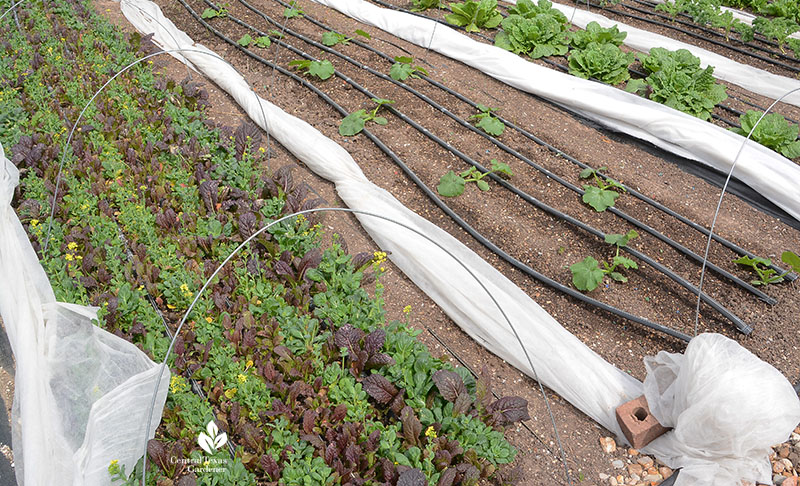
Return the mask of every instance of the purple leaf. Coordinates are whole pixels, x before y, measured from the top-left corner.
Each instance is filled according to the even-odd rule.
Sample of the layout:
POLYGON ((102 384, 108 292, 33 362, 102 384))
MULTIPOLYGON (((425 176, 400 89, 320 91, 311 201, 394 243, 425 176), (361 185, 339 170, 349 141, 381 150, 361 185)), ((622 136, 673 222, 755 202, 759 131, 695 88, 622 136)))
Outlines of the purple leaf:
POLYGON ((433 374, 432 378, 442 396, 447 400, 454 403, 460 395, 465 394, 469 395, 467 390, 460 375, 453 371, 447 370, 439 370, 433 374))
POLYGON ((501 425, 505 425, 530 419, 528 411, 528 402, 524 398, 513 396, 509 397, 504 397, 497 400, 488 407, 488 411, 492 413, 500 413, 502 418, 501 425))
POLYGON ((387 404, 393 400, 398 391, 397 387, 380 374, 375 373, 363 379, 362 384, 363 390, 379 403, 384 405, 387 404))

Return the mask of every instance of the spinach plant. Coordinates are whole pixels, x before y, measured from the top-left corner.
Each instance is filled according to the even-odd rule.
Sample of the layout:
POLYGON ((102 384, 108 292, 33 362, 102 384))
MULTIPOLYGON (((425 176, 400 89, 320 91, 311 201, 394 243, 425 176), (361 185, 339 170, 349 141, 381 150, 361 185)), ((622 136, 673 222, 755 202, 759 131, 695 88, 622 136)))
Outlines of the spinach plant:
POLYGON ((326 59, 319 61, 304 60, 298 59, 289 62, 289 66, 297 68, 302 74, 308 74, 316 77, 322 80, 327 80, 334 74, 335 70, 331 62, 326 59))
POLYGON ((463 3, 450 3, 449 6, 452 13, 445 16, 445 20, 449 23, 460 27, 464 27, 467 32, 479 32, 481 28, 491 29, 497 27, 503 19, 502 15, 497 11, 497 0, 468 0, 463 3))
POLYGON ((419 73, 428 77, 428 71, 419 65, 412 65, 413 58, 405 56, 399 56, 394 58, 395 62, 390 69, 390 77, 398 81, 404 81, 410 77, 413 78, 419 78, 418 72, 419 73))
MULTIPOLYGON (((624 187, 618 183, 612 180, 600 177, 595 169, 588 168, 581 171, 580 176, 583 179, 593 178, 596 185, 583 184, 583 188, 585 192, 582 197, 582 201, 590 206, 598 212, 603 212, 609 207, 614 206, 616 200, 620 195, 619 190, 625 192, 624 187)), ((607 170, 607 167, 601 167, 597 170, 607 170)))
POLYGON ((590 256, 581 261, 569 266, 573 277, 573 283, 575 287, 582 291, 591 291, 597 288, 606 275, 619 282, 627 282, 628 278, 618 271, 617 268, 632 269, 638 269, 637 263, 630 259, 619 255, 619 249, 627 245, 629 241, 639 236, 635 230, 631 230, 624 234, 609 234, 605 236, 605 242, 616 246, 616 252, 610 263, 604 261, 602 269, 597 260, 590 256))
POLYGON ((475 182, 478 188, 482 191, 486 191, 490 190, 489 183, 483 179, 491 173, 501 173, 511 177, 513 174, 509 165, 499 162, 495 159, 491 160, 491 169, 483 174, 473 166, 457 175, 452 170, 443 175, 440 179, 437 189, 438 193, 445 197, 455 197, 460 195, 464 192, 466 184, 470 182, 475 182))
POLYGON ((614 85, 622 83, 630 78, 628 67, 635 61, 635 54, 623 52, 620 48, 613 44, 592 42, 586 48, 572 51, 569 57, 569 73, 584 79, 594 78, 604 83, 614 85))
POLYGON ((395 101, 386 99, 371 98, 377 105, 371 112, 361 109, 351 113, 344 118, 340 123, 339 128, 340 135, 345 136, 353 136, 361 132, 364 128, 366 122, 372 121, 379 125, 387 125, 387 119, 383 117, 377 116, 377 112, 384 106, 396 103, 395 101))
POLYGON ((505 124, 492 113, 495 109, 478 103, 477 107, 480 113, 471 116, 470 119, 477 119, 478 121, 475 126, 482 129, 487 133, 494 136, 499 136, 504 132, 505 124))
POLYGON ((782 115, 775 113, 767 114, 757 126, 756 124, 764 112, 749 110, 738 119, 742 128, 732 128, 731 130, 746 137, 755 126, 751 139, 777 152, 790 159, 800 157, 800 141, 798 137, 800 127, 796 124, 789 123, 782 115))

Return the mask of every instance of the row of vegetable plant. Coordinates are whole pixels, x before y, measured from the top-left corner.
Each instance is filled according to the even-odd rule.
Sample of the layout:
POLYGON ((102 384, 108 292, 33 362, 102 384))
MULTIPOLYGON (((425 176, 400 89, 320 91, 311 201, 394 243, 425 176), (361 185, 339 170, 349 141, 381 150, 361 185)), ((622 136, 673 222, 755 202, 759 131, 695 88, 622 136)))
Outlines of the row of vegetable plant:
MULTIPOLYGON (((556 56, 567 56, 569 73, 585 79, 594 79, 604 83, 619 86, 626 82, 624 89, 704 120, 710 120, 715 106, 728 98, 726 86, 714 79, 714 66, 700 67, 700 59, 684 49, 672 51, 662 48, 654 48, 647 54, 628 52, 620 48, 627 34, 614 26, 605 29, 595 22, 590 22, 585 29, 572 31, 567 17, 547 0, 521 0, 509 8, 505 18, 498 12, 496 0, 468 0, 461 4, 450 4, 451 14, 446 15, 447 22, 473 32, 498 27, 502 28, 494 37, 494 44, 509 51, 535 59, 556 56), (631 79, 631 68, 638 60, 646 77, 631 79)), ((751 136, 757 142, 791 159, 800 157, 799 125, 787 121, 781 114, 769 114, 751 136)), ((733 127, 732 131, 746 135, 763 112, 749 110, 739 118, 739 127, 733 127)), ((415 2, 415 10, 442 6, 415 2)))
MULTIPOLYGON (((341 484, 475 484, 481 477, 502 484, 512 482, 515 450, 503 437, 504 428, 527 417, 527 403, 517 396, 493 400, 488 372, 478 379, 430 354, 406 322, 385 323, 380 277, 386 270, 384 252, 348 255, 345 242, 335 237, 327 247, 320 224, 299 216, 261 235, 221 272, 196 305, 169 361, 173 372, 167 404, 157 438, 149 444, 149 484, 341 484), (204 454, 195 441, 202 430, 213 434, 223 430, 236 446, 233 458, 224 450, 204 454), (199 384, 208 400, 190 390, 191 379, 199 384)), ((206 93, 188 80, 177 84, 153 73, 152 65, 142 63, 110 85, 87 112, 69 148, 60 194, 52 201, 59 154, 67 129, 96 88, 123 66, 154 47, 136 35, 123 36, 94 11, 88 0, 56 0, 19 9, 20 30, 9 24, 3 44, 1 104, 10 115, 0 125, 0 139, 23 175, 14 203, 60 300, 101 307, 96 324, 137 344, 156 361, 163 357, 168 343, 163 322, 172 330, 207 277, 238 244, 276 217, 314 206, 306 186, 294 183, 289 168, 267 171, 268 151, 259 145, 259 132, 247 124, 232 132, 214 127, 205 116, 206 93), (46 254, 42 255, 51 201, 56 207, 46 254)), ((113 460, 108 471, 116 484, 134 484, 134 477, 113 460)))

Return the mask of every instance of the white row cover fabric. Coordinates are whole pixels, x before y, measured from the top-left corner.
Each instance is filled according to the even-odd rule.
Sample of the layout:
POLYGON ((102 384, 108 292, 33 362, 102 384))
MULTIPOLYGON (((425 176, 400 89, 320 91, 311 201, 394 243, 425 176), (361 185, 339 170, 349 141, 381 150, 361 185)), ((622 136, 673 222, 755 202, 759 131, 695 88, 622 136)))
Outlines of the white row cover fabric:
MULTIPOLYGON (((362 22, 376 27, 419 46, 426 47, 477 69, 509 85, 547 99, 610 128, 649 142, 678 155, 704 163, 727 174, 745 138, 735 133, 647 99, 604 84, 583 79, 540 66, 504 49, 476 41, 451 28, 417 16, 379 7, 363 0, 314 0, 362 22)), ((800 218, 800 166, 764 146, 751 141, 747 143, 736 165, 733 175, 796 218, 800 218)))
MULTIPOLYGON (((724 6, 719 7, 724 11, 729 11, 732 13, 733 17, 751 26, 753 22, 757 17, 757 16, 747 12, 724 6)), ((796 32, 788 36, 791 38, 800 39, 800 32, 796 32)), ((668 0, 652 0, 656 3, 666 3, 668 0)), ((673 0, 668 1, 673 2, 673 0)))
MULTIPOLYGON (((670 50, 686 49, 699 58, 703 67, 710 65, 714 67, 714 76, 719 79, 742 87, 752 92, 775 99, 794 89, 800 88, 800 80, 778 75, 731 59, 708 50, 659 34, 625 24, 608 18, 603 15, 563 4, 553 3, 553 7, 565 14, 576 27, 585 28, 592 20, 607 28, 617 25, 621 32, 627 33, 624 44, 636 50, 647 53, 654 47, 661 47, 670 50)), ((787 97, 784 102, 800 107, 800 92, 787 97)), ((517 0, 503 0, 514 5, 517 0)))
MULTIPOLYGON (((185 51, 184 56, 242 106, 253 120, 271 133, 273 137, 317 174, 335 183, 339 195, 350 208, 380 214, 415 228, 445 248, 483 282, 515 326, 542 382, 606 428, 621 437, 614 413, 617 406, 644 393, 642 384, 604 360, 561 326, 525 293, 484 260, 446 232, 408 209, 390 194, 368 180, 348 152, 304 121, 286 113, 274 105, 252 93, 244 79, 230 66, 210 56, 185 51)), ((365 215, 357 215, 361 224, 398 267, 444 310, 458 325, 483 346, 527 374, 532 375, 519 343, 491 299, 473 277, 455 260, 425 238, 389 222, 365 215)), ((154 39, 165 50, 183 47, 207 51, 205 47, 195 43, 163 16, 159 8, 149 0, 121 0, 122 12, 141 33, 155 32, 154 39), (174 45, 173 38, 187 44, 174 45)), ((784 378, 782 383, 753 383, 753 388, 743 390, 734 379, 715 384, 746 393, 774 397, 775 413, 782 417, 768 433, 786 438, 800 419, 800 405, 791 386, 784 378)), ((705 452, 691 449, 692 434, 685 437, 668 434, 660 439, 658 453, 675 467, 685 465, 689 471, 702 467, 715 467, 715 460, 703 460, 705 452)), ((761 410, 742 409, 738 401, 731 400, 705 408, 706 414, 684 419, 697 427, 722 409, 734 409, 740 418, 739 428, 724 431, 734 435, 748 431, 751 423, 760 423, 761 410)), ((723 464, 731 475, 763 480, 761 473, 768 462, 761 439, 755 437, 752 446, 757 452, 742 457, 746 464, 758 466, 745 469, 727 462, 723 464)), ((667 408, 674 402, 678 413, 694 400, 677 395, 665 397, 667 408)), ((697 482, 678 481, 677 485, 733 486, 710 477, 697 482)), ((718 337, 703 334, 694 340, 698 344, 718 337)), ((685 365, 684 373, 702 372, 685 365)), ((736 369, 737 362, 726 362, 727 369, 736 369)), ((699 392, 690 386, 689 393, 699 392)))
POLYGON ((7 160, 0 145, 0 313, 16 360, 15 391, 12 409, 12 441, 17 482, 21 486, 104 486, 110 483, 108 468, 113 459, 131 471, 144 450, 145 440, 153 437, 165 402, 170 373, 165 374, 159 388, 156 418, 149 430, 143 430, 160 368, 134 345, 93 325, 97 309, 58 302, 22 225, 10 205, 20 172, 7 160))

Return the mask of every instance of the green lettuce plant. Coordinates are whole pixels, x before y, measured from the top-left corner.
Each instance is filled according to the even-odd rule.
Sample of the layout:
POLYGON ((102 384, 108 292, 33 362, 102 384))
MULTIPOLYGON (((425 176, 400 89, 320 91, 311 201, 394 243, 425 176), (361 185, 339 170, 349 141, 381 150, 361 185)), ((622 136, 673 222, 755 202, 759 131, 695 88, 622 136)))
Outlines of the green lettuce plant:
POLYGON ((569 72, 578 77, 586 79, 593 78, 607 84, 616 85, 628 80, 630 76, 628 68, 635 60, 635 54, 624 52, 614 44, 592 42, 585 49, 573 50, 569 57, 569 72))

